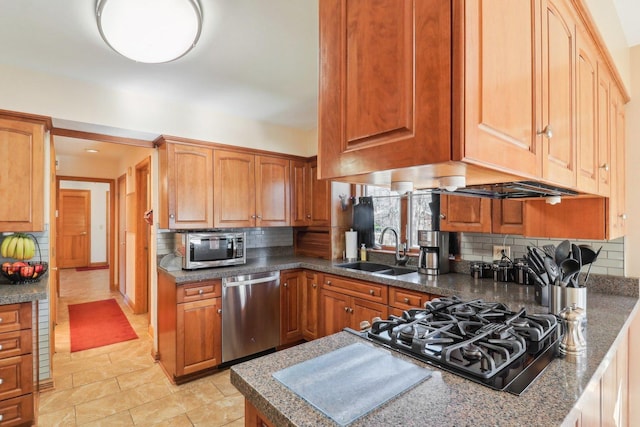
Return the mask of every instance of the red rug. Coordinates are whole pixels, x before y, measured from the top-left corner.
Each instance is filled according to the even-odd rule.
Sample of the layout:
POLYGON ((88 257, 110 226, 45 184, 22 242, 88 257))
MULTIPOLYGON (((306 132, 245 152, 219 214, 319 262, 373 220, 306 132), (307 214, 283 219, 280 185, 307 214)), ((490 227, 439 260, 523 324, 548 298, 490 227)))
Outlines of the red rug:
POLYGON ((76 271, 86 271, 97 270, 108 269, 109 267, 109 265, 100 265, 102 266, 96 266, 82 267, 78 267, 77 266, 76 271))
POLYGON ((74 352, 107 345, 138 338, 123 312, 114 298, 100 301, 69 305, 71 352, 74 352))

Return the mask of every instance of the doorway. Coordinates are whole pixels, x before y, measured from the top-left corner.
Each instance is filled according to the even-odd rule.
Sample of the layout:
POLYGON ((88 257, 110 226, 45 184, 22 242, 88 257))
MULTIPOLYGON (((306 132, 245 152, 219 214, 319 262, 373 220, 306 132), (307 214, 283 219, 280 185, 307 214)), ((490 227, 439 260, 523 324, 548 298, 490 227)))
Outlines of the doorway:
POLYGON ((58 235, 57 240, 58 255, 57 259, 59 268, 88 267, 90 258, 89 245, 91 238, 91 191, 85 190, 61 189, 59 193, 59 200, 58 235))

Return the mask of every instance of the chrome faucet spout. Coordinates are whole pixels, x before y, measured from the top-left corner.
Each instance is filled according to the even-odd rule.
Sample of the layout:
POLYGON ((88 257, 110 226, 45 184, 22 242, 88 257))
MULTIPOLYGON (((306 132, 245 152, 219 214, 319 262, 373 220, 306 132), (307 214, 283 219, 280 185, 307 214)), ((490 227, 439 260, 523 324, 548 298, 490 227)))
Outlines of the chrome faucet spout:
POLYGON ((395 238, 395 265, 405 266, 409 258, 406 254, 407 248, 406 242, 401 244, 398 231, 392 227, 385 227, 382 231, 380 235, 379 242, 382 245, 384 238, 384 236, 387 231, 391 231, 395 238), (402 246, 402 255, 400 255, 400 246, 402 246))

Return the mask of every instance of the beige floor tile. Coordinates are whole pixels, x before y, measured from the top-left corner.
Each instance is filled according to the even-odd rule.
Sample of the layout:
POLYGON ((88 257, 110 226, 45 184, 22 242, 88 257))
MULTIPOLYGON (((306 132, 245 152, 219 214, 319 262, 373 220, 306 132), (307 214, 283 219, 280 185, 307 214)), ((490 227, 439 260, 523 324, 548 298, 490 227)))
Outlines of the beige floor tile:
POLYGON ((47 393, 43 393, 40 397, 39 413, 43 414, 53 412, 59 409, 76 405, 108 396, 118 394, 120 390, 116 380, 113 378, 107 380, 94 383, 79 387, 47 393))
POLYGON ((147 383, 168 383, 168 379, 160 367, 157 364, 150 367, 136 370, 134 371, 125 373, 117 376, 117 380, 122 390, 126 390, 137 387, 147 383))
POLYGON ((55 411, 45 414, 40 413, 38 416, 38 426, 56 427, 69 426, 76 426, 76 422, 75 411, 72 405, 68 407, 55 411))
POLYGON ((126 410, 130 410, 137 407, 166 397, 172 394, 169 387, 162 384, 146 384, 134 389, 128 390, 99 399, 94 400, 76 406, 76 415, 78 423, 84 423, 97 420, 126 410))
POLYGON ((124 411, 119 413, 91 422, 85 424, 81 424, 82 427, 111 427, 134 426, 133 421, 130 415, 129 411, 124 411))
POLYGON ((224 427, 245 427, 245 418, 243 417, 230 423, 225 425, 224 427))
POLYGON ((195 426, 214 427, 224 426, 244 416, 244 398, 241 396, 232 396, 213 402, 210 404, 188 412, 186 413, 195 426))
POLYGON ((108 273, 105 269, 89 272, 76 272, 72 270, 62 270, 60 274, 61 284, 61 297, 58 304, 55 353, 53 357, 53 375, 55 389, 41 394, 39 409, 39 426, 50 426, 128 426, 132 424, 180 427, 194 425, 186 413, 191 413, 214 425, 224 422, 234 427, 243 425, 244 401, 229 381, 229 369, 202 379, 179 386, 172 384, 152 356, 153 340, 148 334, 148 315, 134 315, 117 292, 113 293, 108 289, 108 273), (74 353, 70 352, 68 305, 115 297, 138 335, 138 339, 74 353), (215 418, 211 420, 204 418, 207 407, 215 409, 215 418))

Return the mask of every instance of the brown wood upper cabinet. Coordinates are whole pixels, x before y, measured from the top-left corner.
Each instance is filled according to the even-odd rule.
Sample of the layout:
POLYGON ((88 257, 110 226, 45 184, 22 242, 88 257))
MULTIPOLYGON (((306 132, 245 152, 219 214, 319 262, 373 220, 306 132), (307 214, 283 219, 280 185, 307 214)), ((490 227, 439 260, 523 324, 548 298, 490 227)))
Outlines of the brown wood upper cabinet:
POLYGON ((441 200, 441 227, 443 231, 487 233, 524 235, 525 217, 525 202, 507 199, 493 200, 484 198, 442 195, 441 200))
POLYGON ((320 52, 319 153, 320 177, 364 183, 399 177, 430 187, 435 186, 434 177, 456 174, 457 161, 464 161, 468 184, 533 179, 594 194, 604 192, 597 183, 606 159, 606 149, 600 146, 596 116, 599 50, 595 49, 592 37, 582 37, 588 24, 571 0, 547 0, 417 1, 379 0, 373 9, 365 2, 328 0, 320 2, 320 52))
POLYGON ((0 194, 4 195, 0 206, 0 230, 21 232, 28 231, 44 231, 44 138, 48 125, 46 120, 28 117, 0 115, 0 194))
POLYGON ((222 150, 215 149, 214 154, 214 199, 215 203, 214 220, 214 227, 249 227, 286 226, 290 225, 290 161, 284 158, 256 155, 248 153, 222 150))
POLYGON ((331 182, 328 180, 318 180, 317 162, 316 158, 309 161, 291 161, 291 226, 331 226, 331 212, 330 208, 331 182))
POLYGON ((207 147, 185 144, 175 143, 162 139, 159 144, 159 178, 160 182, 159 201, 160 211, 158 217, 160 227, 170 229, 198 229, 213 228, 213 150, 207 147))

